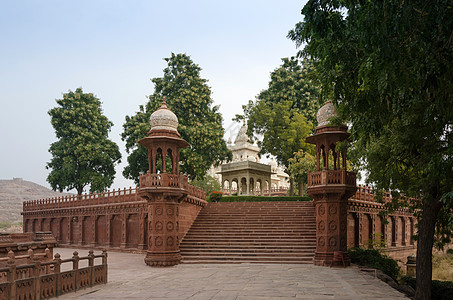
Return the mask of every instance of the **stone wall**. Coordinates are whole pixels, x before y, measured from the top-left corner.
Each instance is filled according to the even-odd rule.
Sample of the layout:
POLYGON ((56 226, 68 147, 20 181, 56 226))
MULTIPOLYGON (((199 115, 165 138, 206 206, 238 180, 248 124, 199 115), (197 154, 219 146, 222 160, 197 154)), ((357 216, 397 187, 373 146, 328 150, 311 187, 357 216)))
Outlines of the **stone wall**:
POLYGON ((392 200, 390 193, 385 193, 382 199, 382 203, 377 201, 370 187, 359 186, 355 195, 348 200, 348 248, 360 246, 366 248, 371 244, 379 247, 383 247, 383 251, 393 258, 402 262, 406 262, 408 256, 416 253, 416 243, 411 237, 416 234, 416 217, 407 209, 402 208, 388 213, 385 217, 380 215, 381 212, 386 210, 384 204, 392 200))
MULTIPOLYGON (((23 223, 24 232, 50 231, 58 242, 59 246, 65 247, 92 248, 103 248, 128 252, 144 252, 148 247, 147 243, 148 203, 137 194, 138 188, 133 188, 106 192, 101 194, 91 194, 80 196, 69 196, 24 202, 23 207, 23 223)), ((180 204, 179 211, 181 217, 180 232, 181 237, 185 235, 201 209, 207 203, 190 193, 180 204)))

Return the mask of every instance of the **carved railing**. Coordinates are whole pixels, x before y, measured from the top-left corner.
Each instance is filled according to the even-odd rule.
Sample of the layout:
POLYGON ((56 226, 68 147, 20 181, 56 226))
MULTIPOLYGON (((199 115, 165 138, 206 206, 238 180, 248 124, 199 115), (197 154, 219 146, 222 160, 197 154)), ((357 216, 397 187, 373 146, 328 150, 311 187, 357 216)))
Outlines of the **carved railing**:
POLYGON ((101 255, 95 255, 92 249, 86 257, 79 257, 77 252, 73 252, 73 257, 68 259, 61 259, 59 254, 56 254, 54 260, 47 262, 41 262, 38 258, 34 258, 32 263, 16 265, 16 258, 11 250, 8 254, 8 259, 7 266, 0 268, 0 272, 6 280, 0 283, 0 299, 45 299, 58 296, 66 293, 79 290, 84 288, 103 283, 107 283, 107 254, 104 250, 101 255), (61 266, 65 263, 72 263, 72 269, 65 271, 61 271, 61 266), (79 268, 79 260, 88 260, 88 266, 83 268, 79 268), (101 264, 95 265, 95 258, 102 258, 101 264))
POLYGON ((140 184, 139 183, 140 188, 154 188, 152 187, 158 188, 162 187, 165 188, 169 187, 174 188, 183 188, 187 189, 188 181, 187 177, 183 175, 172 174, 168 173, 154 174, 156 173, 148 173, 144 174, 141 174, 139 178, 140 184))
POLYGON ((329 184, 342 184, 354 186, 356 182, 356 172, 350 172, 343 170, 322 170, 324 171, 309 172, 307 180, 308 182, 308 186, 324 185, 329 184))
MULTIPOLYGON (((37 200, 25 201, 23 203, 23 212, 46 210, 52 209, 71 208, 86 206, 102 205, 131 202, 139 202, 144 201, 138 194, 139 187, 131 188, 127 189, 126 188, 98 193, 78 195, 63 196, 37 200)), ((206 192, 199 188, 195 187, 188 183, 188 178, 183 175, 169 174, 165 173, 161 174, 152 174, 148 173, 146 174, 140 175, 140 187, 150 187, 161 188, 159 187, 182 188, 188 190, 188 196, 193 200, 206 200, 206 192)))
POLYGON ((128 189, 124 188, 123 190, 119 189, 105 192, 79 195, 73 195, 56 197, 44 199, 25 201, 23 203, 23 212, 30 211, 52 209, 69 208, 76 207, 98 205, 127 202, 142 201, 142 200, 137 193, 138 188, 130 188, 128 189))
MULTIPOLYGON (((374 190, 371 187, 358 185, 357 190, 354 196, 353 196, 349 199, 355 201, 364 202, 387 203, 392 201, 393 199, 391 192, 385 191, 381 193, 383 197, 377 197, 374 190)), ((408 201, 417 201, 416 198, 404 196, 405 195, 401 195, 400 197, 408 201)))

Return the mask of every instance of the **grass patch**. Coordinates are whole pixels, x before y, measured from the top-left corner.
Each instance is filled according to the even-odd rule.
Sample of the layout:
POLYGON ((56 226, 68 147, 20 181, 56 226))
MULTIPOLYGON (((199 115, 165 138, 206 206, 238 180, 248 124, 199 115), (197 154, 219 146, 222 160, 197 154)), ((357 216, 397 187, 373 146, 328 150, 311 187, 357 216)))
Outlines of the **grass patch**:
POLYGON ((451 252, 434 254, 432 263, 433 265, 433 274, 432 279, 434 280, 447 281, 453 281, 453 253, 450 251, 451 252))

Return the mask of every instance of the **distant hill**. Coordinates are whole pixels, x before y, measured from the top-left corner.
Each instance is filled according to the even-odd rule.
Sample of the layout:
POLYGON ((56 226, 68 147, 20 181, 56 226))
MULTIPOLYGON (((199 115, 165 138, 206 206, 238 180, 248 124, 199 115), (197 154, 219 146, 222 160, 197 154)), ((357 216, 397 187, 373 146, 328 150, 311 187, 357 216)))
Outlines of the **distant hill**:
POLYGON ((22 221, 22 217, 20 214, 22 210, 22 205, 23 201, 43 199, 56 196, 67 195, 67 194, 57 192, 32 182, 26 181, 21 178, 15 178, 12 180, 0 180, 0 223, 12 223, 22 221))

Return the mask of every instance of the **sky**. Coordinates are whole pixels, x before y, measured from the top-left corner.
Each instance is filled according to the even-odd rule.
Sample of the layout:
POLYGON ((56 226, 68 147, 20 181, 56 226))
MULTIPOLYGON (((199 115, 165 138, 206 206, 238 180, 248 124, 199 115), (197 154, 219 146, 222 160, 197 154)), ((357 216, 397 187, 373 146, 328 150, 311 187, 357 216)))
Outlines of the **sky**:
POLYGON ((84 92, 94 93, 101 101, 104 114, 114 125, 109 135, 110 139, 117 143, 122 153, 122 163, 116 167, 116 176, 112 189, 134 186, 133 181, 123 178, 122 173, 127 157, 125 145, 120 136, 126 115, 134 115, 147 100, 146 96, 152 94, 154 89, 151 78, 162 77, 166 63, 163 59, 174 53, 185 53, 202 68, 201 77, 207 79, 211 88, 214 105, 220 105, 226 140, 231 135, 233 140, 240 125, 231 121, 235 114, 242 113, 242 107, 268 85, 271 72, 281 64, 281 58, 295 55, 298 50, 293 42, 286 38, 287 33, 302 19, 301 10, 305 1, 287 0, 173 1, 95 0, 83 1, 43 0, 37 1, 1 0, 0 19, 0 142, 0 179, 22 178, 50 188, 46 180, 49 173, 45 166, 51 159, 48 146, 57 140, 47 112, 58 104, 54 100, 62 98, 62 94, 82 86, 84 92))

